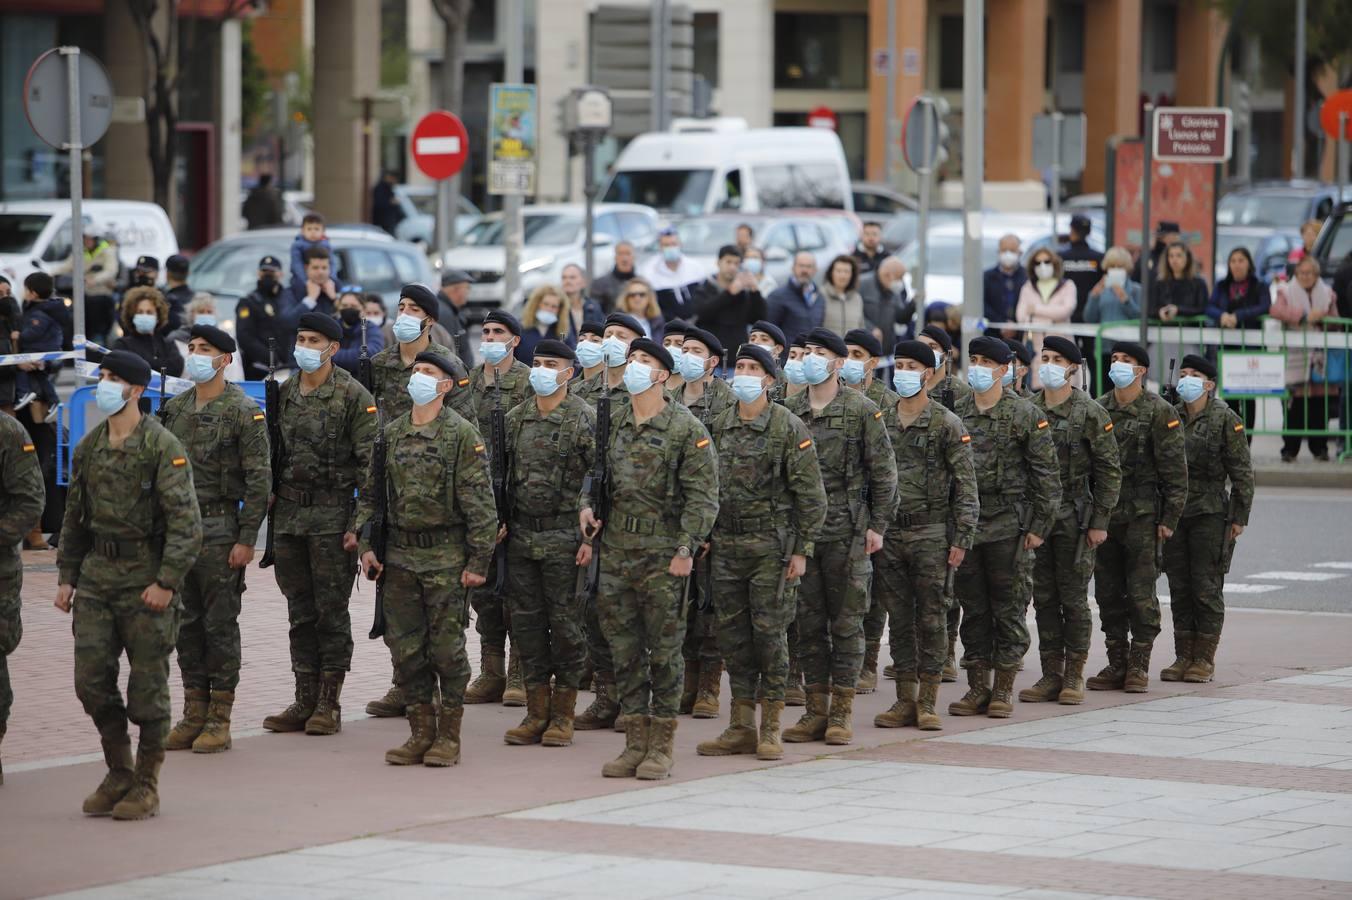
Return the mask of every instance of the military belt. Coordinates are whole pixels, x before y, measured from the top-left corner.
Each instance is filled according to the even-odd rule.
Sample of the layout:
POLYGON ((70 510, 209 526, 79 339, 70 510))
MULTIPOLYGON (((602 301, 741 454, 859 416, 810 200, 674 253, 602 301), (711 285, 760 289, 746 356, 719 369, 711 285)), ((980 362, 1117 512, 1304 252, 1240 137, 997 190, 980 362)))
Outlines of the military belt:
POLYGON ((297 503, 300 507, 321 506, 340 506, 351 502, 354 494, 350 491, 342 491, 327 489, 296 488, 289 485, 279 485, 276 491, 278 497, 297 503))
POLYGON ((947 516, 937 516, 927 511, 914 513, 899 513, 895 516, 892 524, 900 528, 917 527, 934 524, 946 523, 947 516))
POLYGON ((645 535, 672 534, 674 530, 661 521, 643 519, 632 516, 623 516, 616 523, 620 530, 628 533, 645 535))
POLYGON ((776 530, 784 526, 783 518, 770 515, 738 518, 730 516, 720 516, 716 521, 716 531, 732 534, 744 534, 776 530))
POLYGON ((93 542, 93 548, 95 552, 107 559, 132 558, 139 556, 142 548, 151 542, 162 541, 164 536, 160 534, 153 534, 144 539, 137 540, 94 537, 93 542))
POLYGON ((1023 499, 1023 494, 980 494, 980 505, 983 510, 988 512, 1012 508, 1021 503, 1023 499))
POLYGON ((518 513, 512 515, 510 522, 510 529, 537 532, 570 529, 577 525, 578 517, 572 513, 562 513, 549 516, 536 517, 518 513))
POLYGON ((389 541, 394 547, 426 549, 446 544, 464 536, 464 527, 442 527, 426 529, 407 529, 391 527, 388 534, 389 541))
POLYGON ((238 514, 239 506, 238 501, 230 500, 224 500, 200 505, 200 516, 204 519, 238 514))

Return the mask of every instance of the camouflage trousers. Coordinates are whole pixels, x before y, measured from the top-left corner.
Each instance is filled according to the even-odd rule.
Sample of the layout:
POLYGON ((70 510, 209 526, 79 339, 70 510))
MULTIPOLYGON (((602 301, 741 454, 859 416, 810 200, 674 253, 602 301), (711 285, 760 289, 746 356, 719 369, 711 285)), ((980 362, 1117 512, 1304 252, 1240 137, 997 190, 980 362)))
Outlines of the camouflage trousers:
POLYGON ((480 639, 481 647, 504 653, 510 626, 510 622, 501 593, 495 591, 496 565, 489 567, 486 585, 471 589, 469 596, 470 605, 475 614, 475 627, 480 639))
POLYGON ((1097 550, 1095 566, 1095 599, 1099 609, 1101 628, 1107 639, 1121 641, 1133 640, 1144 643, 1153 643, 1160 630, 1160 607, 1156 592, 1157 571, 1155 553, 1156 525, 1153 515, 1113 521, 1108 530, 1108 538, 1097 550))
POLYGON ((869 607, 863 623, 864 635, 866 644, 880 643, 886 628, 886 624, 889 613, 887 606, 879 600, 874 591, 870 591, 870 598, 869 607))
POLYGON ((513 642, 522 662, 526 685, 549 685, 551 674, 560 688, 583 688, 580 682, 587 655, 584 603, 575 590, 577 541, 570 529, 565 531, 529 532, 523 537, 515 534, 508 537, 506 605, 511 617, 513 642))
POLYGON ((940 676, 946 657, 948 602, 944 594, 949 544, 945 536, 924 536, 916 532, 893 529, 888 532, 882 549, 874 558, 875 572, 873 586, 873 596, 890 614, 889 650, 894 668, 898 673, 916 673, 940 676))
POLYGON ((290 649, 293 672, 314 674, 324 671, 345 671, 350 668, 353 647, 349 602, 356 569, 356 555, 342 550, 342 533, 312 535, 275 534, 276 581, 288 601, 290 649))
POLYGON ((670 553, 658 550, 622 550, 606 547, 601 555, 599 588, 596 607, 599 621, 612 655, 621 712, 626 715, 649 715, 659 718, 677 717, 684 666, 680 651, 685 619, 686 579, 669 575, 670 553))
POLYGON ((245 576, 244 569, 231 569, 227 560, 234 543, 205 545, 182 585, 180 593, 184 608, 176 646, 184 689, 234 691, 238 684, 241 659, 241 636, 238 622, 245 576))
POLYGON ((166 610, 155 612, 146 607, 140 596, 143 589, 126 589, 93 596, 77 589, 73 617, 74 645, 74 678, 77 697, 105 741, 120 741, 127 733, 129 720, 140 727, 139 746, 142 750, 161 750, 170 728, 171 710, 169 684, 169 658, 175 644, 182 608, 177 595, 166 610), (125 703, 119 685, 120 657, 125 650, 130 668, 125 703))
MULTIPOLYGON (((722 661, 718 630, 718 614, 712 598, 704 598, 701 577, 703 566, 714 564, 711 559, 697 560, 693 569, 690 591, 690 600, 686 616, 686 629, 681 653, 687 666, 714 665, 722 661)), ((714 584, 712 594, 722 596, 717 586, 716 569, 711 575, 710 581, 714 584)))
POLYGON ((6 725, 13 702, 13 696, 6 658, 14 652, 21 640, 23 631, 21 617, 22 565, 18 551, 11 548, 0 549, 0 619, 0 730, 6 725))
POLYGON ((383 592, 385 621, 384 643, 390 649, 396 682, 402 687, 408 704, 431 704, 439 683, 443 707, 452 709, 463 705, 464 691, 471 675, 464 634, 468 614, 465 589, 460 585, 460 574, 464 566, 464 552, 452 552, 446 566, 428 572, 418 573, 391 563, 384 568, 383 592))
POLYGON ((1164 566, 1170 590, 1172 620, 1175 630, 1212 635, 1221 634, 1224 618, 1224 579, 1227 566, 1226 516, 1218 513, 1196 515, 1181 519, 1174 535, 1164 546, 1164 566))
MULTIPOLYGON (((609 644, 603 630, 597 608, 598 604, 597 600, 584 598, 585 610, 584 622, 586 639, 587 659, 595 672, 614 673, 614 663, 609 644)), ((579 591, 585 591, 583 580, 579 580, 579 591)))
POLYGON ((1039 653, 1073 654, 1087 657, 1091 643, 1092 621, 1088 598, 1088 584, 1094 570, 1096 551, 1084 546, 1085 538, 1074 516, 1056 521, 1043 545, 1035 551, 1033 598, 1038 635, 1039 653), (1076 564, 1076 556, 1083 546, 1080 561, 1076 564))
POLYGON ((787 630, 796 613, 788 585, 780 595, 779 585, 786 563, 777 555, 739 557, 720 552, 713 560, 713 579, 719 602, 716 612, 718 645, 728 670, 732 697, 739 700, 754 700, 759 686, 767 700, 783 701, 787 682, 788 662, 787 630))
POLYGON ((981 543, 968 550, 955 576, 955 590, 962 606, 961 638, 966 662, 990 665, 998 669, 1016 669, 1029 647, 1030 639, 1026 624, 1026 602, 1021 593, 1021 568, 1024 564, 1021 538, 1017 536, 981 543))
POLYGON ((862 622, 868 611, 869 586, 872 570, 869 558, 861 553, 853 560, 850 555, 855 541, 847 539, 842 541, 817 542, 814 557, 808 559, 805 574, 799 587, 796 620, 798 631, 798 652, 807 685, 855 686, 862 667, 865 646, 862 622))

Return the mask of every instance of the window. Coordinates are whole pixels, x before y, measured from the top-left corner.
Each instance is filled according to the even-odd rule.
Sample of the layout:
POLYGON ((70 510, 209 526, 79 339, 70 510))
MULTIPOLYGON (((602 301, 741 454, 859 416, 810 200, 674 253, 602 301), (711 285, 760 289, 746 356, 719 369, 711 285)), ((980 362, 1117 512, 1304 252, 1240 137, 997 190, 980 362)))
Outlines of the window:
POLYGON ((706 13, 693 14, 693 70, 695 75, 702 76, 711 89, 719 86, 718 52, 719 48, 719 13, 706 13))
POLYGON ((652 243, 656 236, 656 230, 652 221, 645 215, 635 212, 621 212, 617 214, 620 224, 620 232, 622 239, 629 241, 637 247, 641 247, 652 243))
POLYGON ((844 208, 846 186, 835 166, 828 162, 816 163, 774 164, 757 165, 752 168, 760 209, 791 208, 844 208))
POLYGON ((1146 7, 1145 14, 1147 19, 1146 32, 1147 40, 1142 43, 1149 48, 1151 62, 1150 71, 1157 73, 1167 73, 1176 71, 1176 23, 1177 7, 1154 2, 1146 7))
POLYGON ((741 169, 732 169, 724 175, 723 192, 719 199, 718 208, 736 210, 742 207, 741 169))
POLYGON ((1055 47, 1057 71, 1064 73, 1079 74, 1084 72, 1085 26, 1085 7, 1079 4, 1063 3, 1056 7, 1055 24, 1055 47))
POLYGON ((621 230, 618 218, 614 213, 607 213, 597 217, 595 221, 593 231, 594 235, 607 234, 616 242, 621 239, 621 230))
POLYGON ((362 285, 366 290, 381 293, 391 290, 397 290, 400 282, 393 263, 386 251, 367 248, 351 248, 345 253, 348 262, 345 281, 362 285))
POLYGON ((49 244, 43 255, 43 262, 52 262, 63 261, 72 255, 72 222, 67 219, 53 234, 49 244))
POLYGON ((800 223, 794 226, 798 246, 798 250, 815 251, 827 246, 827 240, 821 229, 816 224, 800 223))
POLYGON ((401 283, 419 282, 424 276, 416 257, 400 251, 395 251, 391 253, 394 266, 401 283))
POLYGON ((690 215, 703 214, 714 172, 709 169, 689 170, 630 170, 616 172, 603 198, 604 202, 638 203, 652 207, 660 212, 690 215))
POLYGON ((794 13, 777 13, 775 19, 774 77, 776 89, 829 89, 861 90, 866 88, 868 51, 867 16, 854 14, 845 15, 794 13))
POLYGON ((946 15, 939 18, 939 90, 960 91, 963 85, 963 24, 961 16, 946 15))
POLYGON ((772 226, 766 233, 763 246, 767 248, 779 248, 791 253, 795 250, 795 243, 791 226, 785 223, 772 226))
MULTIPOLYGON (((50 216, 39 214, 20 214, 10 213, 0 215, 0 253, 13 254, 24 254, 28 253, 49 221, 50 216)), ((66 229, 66 246, 69 247, 69 230, 66 229)))
POLYGON ((497 23, 497 2, 476 2, 469 4, 470 9, 466 31, 468 43, 495 43, 497 39, 496 29, 497 23))

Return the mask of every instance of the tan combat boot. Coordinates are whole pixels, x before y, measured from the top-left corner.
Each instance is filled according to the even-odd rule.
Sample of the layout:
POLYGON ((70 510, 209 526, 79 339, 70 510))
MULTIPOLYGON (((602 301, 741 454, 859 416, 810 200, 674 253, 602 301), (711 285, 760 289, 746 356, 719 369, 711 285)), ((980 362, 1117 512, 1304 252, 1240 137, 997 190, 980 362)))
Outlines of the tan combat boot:
POLYGON ((721 756, 756 753, 758 739, 755 718, 755 702, 751 700, 733 699, 731 708, 729 725, 718 737, 712 740, 700 742, 697 746, 697 754, 705 756, 721 756))
POLYGON ((935 731, 942 730, 941 720, 936 711, 937 698, 941 675, 920 675, 920 683, 917 695, 916 713, 918 729, 925 731, 935 731))
POLYGON ((169 751, 189 750, 205 726, 210 695, 207 689, 190 688, 185 690, 184 706, 182 719, 174 725, 165 742, 165 749, 169 751))
POLYGON ((503 737, 508 745, 528 745, 540 743, 543 734, 549 726, 551 693, 550 685, 546 684, 532 685, 526 690, 526 715, 518 726, 508 730, 503 737))
POLYGON ((883 676, 885 679, 894 680, 896 676, 895 666, 890 663, 883 668, 883 676))
POLYGON ((1195 643, 1198 636, 1194 632, 1174 631, 1174 641, 1176 658, 1171 664, 1160 671, 1159 675, 1160 681, 1173 682, 1179 682, 1184 680, 1184 675, 1193 661, 1195 649, 1195 643))
POLYGON ((645 759, 648 753, 650 718, 642 715, 631 715, 626 718, 625 747, 621 754, 615 759, 603 765, 602 776, 612 778, 635 777, 638 767, 645 759))
POLYGON ((550 703, 550 717, 548 727, 543 733, 541 743, 549 747, 564 747, 572 745, 574 734, 574 715, 578 689, 554 687, 550 703))
POLYGON ((84 800, 82 810, 85 815, 97 817, 109 816, 115 807, 132 788, 134 783, 133 767, 134 763, 129 738, 124 737, 115 741, 103 741, 102 745, 105 761, 108 771, 98 788, 84 800))
POLYGON ((1183 676, 1184 681, 1190 683, 1208 683, 1214 678, 1214 659, 1219 641, 1219 635, 1204 634, 1198 633, 1196 637, 1192 659, 1183 676))
POLYGON ((415 704, 407 707, 407 717, 410 727, 410 736, 404 744, 385 753, 385 761, 391 765, 406 766, 423 764, 427 752, 432 746, 437 736, 435 707, 430 704, 415 704))
POLYGON ((852 738, 852 707, 856 689, 836 686, 831 689, 831 700, 828 715, 828 723, 824 733, 824 739, 827 744, 839 746, 851 744, 852 738))
POLYGON ((368 702, 365 708, 366 715, 378 718, 391 718, 405 716, 407 703, 405 694, 401 686, 392 683, 389 689, 381 698, 368 702))
POLYGON ((478 676, 467 688, 464 693, 464 704, 497 703, 502 701, 506 685, 506 660, 504 651, 487 648, 483 648, 481 654, 481 670, 478 676))
POLYGON ((984 663, 977 662, 970 665, 966 670, 969 690, 962 698, 950 704, 948 711, 952 716, 974 716, 986 713, 991 699, 990 677, 991 669, 984 663))
POLYGON ((674 737, 679 721, 675 718, 658 718, 654 717, 650 719, 647 751, 643 760, 637 767, 635 774, 639 780, 661 780, 669 777, 674 763, 674 737))
POLYGON ((1119 690, 1123 688, 1126 675, 1128 650, 1128 642, 1124 640, 1108 639, 1106 645, 1108 663, 1098 674, 1087 679, 1086 684, 1089 689, 1096 691, 1119 690))
POLYGON ((191 746, 194 753, 211 753, 222 752, 231 748, 232 740, 230 729, 232 709, 235 696, 234 691, 220 691, 212 690, 210 694, 210 699, 205 726, 191 746))
POLYGON ((917 677, 915 673, 908 672, 900 674, 895 683, 896 695, 896 702, 886 711, 877 715, 874 720, 875 727, 884 728, 897 728, 917 724, 917 698, 918 688, 917 677))
POLYGON ((595 675, 595 696, 593 702, 574 720, 573 727, 577 730, 600 730, 612 728, 618 712, 616 685, 613 673, 596 670, 595 675))
POLYGON ((683 688, 678 703, 678 714, 683 715, 692 714, 694 705, 698 694, 701 672, 699 660, 684 660, 683 688))
POLYGON ((757 759, 769 761, 783 759, 780 718, 785 704, 781 701, 762 700, 761 705, 761 720, 756 750, 757 759))
POLYGON ((949 683, 956 682, 958 669, 956 659, 956 643, 957 639, 956 635, 950 635, 948 641, 947 653, 945 661, 942 668, 941 677, 942 682, 949 683))
POLYGON ((805 706, 806 696, 803 686, 803 676, 796 659, 792 659, 790 663, 785 690, 785 706, 798 707, 805 706))
POLYGON ((858 678, 855 690, 857 694, 866 694, 874 692, 877 688, 878 676, 877 666, 880 646, 878 642, 866 642, 864 658, 860 674, 858 678))
POLYGON ((1061 691, 1056 699, 1060 705, 1078 705, 1083 703, 1085 686, 1083 675, 1086 657, 1078 654, 1067 653, 1061 691))
POLYGON ((295 698, 292 704, 278 714, 266 717, 263 723, 264 729, 275 732, 294 732, 303 730, 307 721, 313 713, 318 699, 319 675, 312 673, 304 673, 296 672, 295 677, 295 698))
POLYGON ((502 699, 502 705, 509 707, 522 707, 527 705, 527 690, 524 680, 520 655, 513 641, 509 648, 509 658, 506 679, 502 699))
POLYGON ((1058 699, 1063 683, 1064 659, 1062 652, 1040 653, 1042 677, 1033 685, 1020 691, 1018 697, 1021 702, 1052 702, 1058 699))
POLYGON ((1013 707, 1013 686, 1017 672, 1016 668, 995 670, 994 685, 987 708, 987 716, 993 718, 1007 718, 1011 716, 1013 707))
POLYGON ((715 719, 719 717, 719 700, 723 667, 722 660, 714 662, 704 662, 701 666, 697 688, 696 698, 692 707, 692 717, 699 719, 715 719))
POLYGON ((1124 691, 1130 693, 1148 693, 1149 664, 1152 647, 1151 643, 1133 641, 1130 647, 1123 687, 1124 691))
POLYGON ((114 820, 140 820, 149 818, 158 814, 160 806, 158 794, 158 776, 165 754, 163 749, 148 750, 144 748, 138 748, 135 766, 133 786, 112 809, 111 815, 114 820))
POLYGON ((794 743, 818 741, 823 739, 827 728, 830 703, 830 686, 824 685, 809 685, 806 690, 805 712, 796 724, 785 730, 782 735, 782 741, 794 743))
POLYGON ((436 726, 437 732, 435 740, 423 756, 423 764, 428 767, 449 767, 458 764, 461 753, 460 732, 464 710, 463 706, 448 708, 443 705, 437 717, 436 726))
POLYGON ((311 735, 333 735, 341 730, 341 716, 340 695, 345 676, 344 671, 326 671, 321 674, 319 697, 314 712, 305 723, 305 733, 311 735))

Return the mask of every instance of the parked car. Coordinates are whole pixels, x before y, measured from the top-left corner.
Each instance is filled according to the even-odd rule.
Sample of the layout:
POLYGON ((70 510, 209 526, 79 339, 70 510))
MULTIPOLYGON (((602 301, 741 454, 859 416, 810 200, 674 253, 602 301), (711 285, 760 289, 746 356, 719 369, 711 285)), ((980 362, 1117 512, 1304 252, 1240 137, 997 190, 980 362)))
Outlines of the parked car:
MULTIPOLYGON (((1292 231, 1297 231, 1304 222, 1312 219, 1325 220, 1338 203, 1338 189, 1336 185, 1304 180, 1260 182, 1250 186, 1235 189, 1222 196, 1217 207, 1217 225, 1253 226, 1292 231)), ((1348 192, 1343 199, 1352 198, 1352 192, 1348 192)))
POLYGON ((865 220, 882 218, 905 212, 916 212, 919 206, 915 199, 896 190, 889 185, 865 182, 854 182, 851 187, 855 213, 865 220))
MULTIPOLYGON (((17 286, 30 272, 47 270, 68 258, 72 252, 70 205, 69 200, 26 200, 0 203, 0 272, 17 286)), ((113 238, 117 243, 119 260, 124 270, 131 270, 140 255, 153 255, 162 263, 180 250, 172 224, 163 209, 152 202, 96 199, 83 201, 83 231, 113 238)))
MULTIPOLYGON (((400 240, 421 244, 428 248, 432 248, 435 227, 436 205, 436 188, 431 186, 400 184, 394 188, 395 197, 405 215, 395 229, 395 237, 400 240)), ((457 238, 462 237, 483 217, 483 213, 467 198, 462 195, 458 197, 455 219, 457 238)))
MULTIPOLYGON (((559 283, 562 270, 568 264, 584 265, 585 251, 584 207, 580 204, 538 204, 523 208, 523 247, 519 266, 520 288, 517 296, 505 299, 503 279, 505 269, 504 224, 501 213, 485 216, 465 234, 461 242, 441 255, 441 264, 446 267, 465 270, 474 278, 468 303, 472 309, 515 308, 534 286, 546 282, 559 283)), ((613 266, 613 245, 622 240, 643 248, 654 241, 659 225, 657 213, 651 208, 635 204, 601 203, 594 208, 594 271, 601 274, 613 266)))
POLYGON ((1352 203, 1345 202, 1334 209, 1326 219, 1314 246, 1313 254, 1320 264, 1322 276, 1325 280, 1331 282, 1334 274, 1341 265, 1352 256, 1352 203))
MULTIPOLYGON (((846 220, 847 230, 840 225, 839 217, 797 211, 772 215, 759 215, 727 212, 678 220, 675 227, 680 237, 683 254, 699 263, 709 272, 715 272, 719 247, 735 243, 736 227, 745 223, 754 230, 754 243, 764 251, 764 273, 783 285, 789 276, 793 257, 800 251, 811 252, 816 259, 821 273, 835 256, 852 252, 859 233, 846 220)), ((651 256, 658 251, 654 243, 645 249, 645 255, 651 256)))
MULTIPOLYGON (((915 240, 919 225, 919 212, 900 212, 893 215, 884 223, 882 239, 884 246, 893 253, 897 253, 915 240)), ((931 208, 929 212, 929 224, 931 228, 944 223, 961 221, 962 210, 943 208, 931 208)))
POLYGON ((1271 281, 1273 275, 1284 270, 1288 254, 1303 245, 1298 231, 1292 230, 1275 231, 1266 227, 1244 226, 1219 226, 1216 233, 1214 274, 1213 283, 1222 279, 1227 273, 1229 256, 1236 249, 1242 247, 1247 248, 1253 257, 1258 277, 1265 281, 1271 281))

